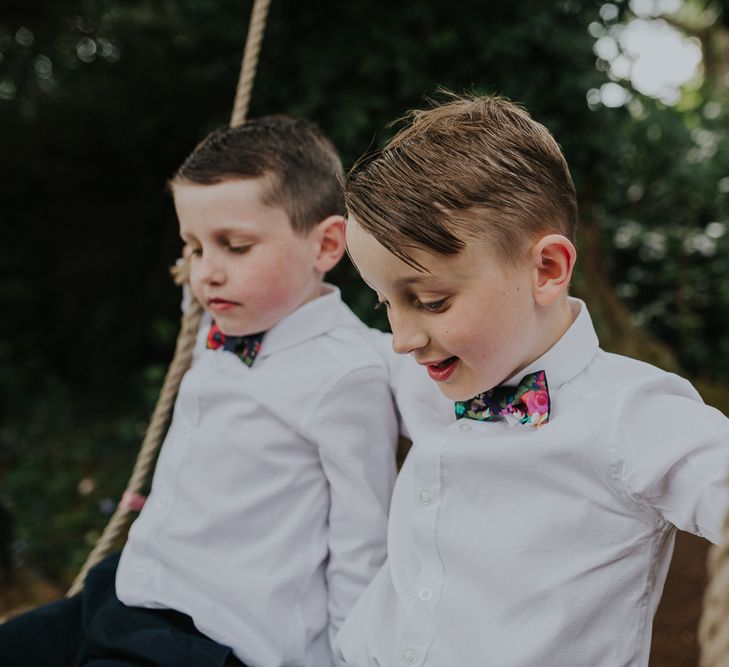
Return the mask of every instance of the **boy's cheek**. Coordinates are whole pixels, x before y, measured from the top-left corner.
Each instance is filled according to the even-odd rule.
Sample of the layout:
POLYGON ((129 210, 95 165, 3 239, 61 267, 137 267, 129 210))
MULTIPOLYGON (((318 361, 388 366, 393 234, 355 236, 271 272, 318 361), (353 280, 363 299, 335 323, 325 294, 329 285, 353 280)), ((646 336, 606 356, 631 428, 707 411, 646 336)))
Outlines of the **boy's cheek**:
POLYGON ((190 289, 194 297, 202 304, 204 304, 202 292, 199 279, 196 279, 192 268, 190 272, 189 281, 190 289))
POLYGON ((271 313, 278 313, 283 309, 287 308, 292 297, 289 290, 287 290, 285 285, 269 285, 269 288, 261 291, 260 293, 253 295, 252 299, 257 302, 261 310, 271 313))

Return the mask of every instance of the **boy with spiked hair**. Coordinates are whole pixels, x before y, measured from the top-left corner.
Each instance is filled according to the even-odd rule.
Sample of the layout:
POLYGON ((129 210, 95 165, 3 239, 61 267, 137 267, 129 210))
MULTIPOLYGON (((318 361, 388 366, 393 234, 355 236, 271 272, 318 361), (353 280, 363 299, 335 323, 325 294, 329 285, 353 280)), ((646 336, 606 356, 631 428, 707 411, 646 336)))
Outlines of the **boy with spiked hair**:
POLYGON ((728 501, 729 419, 705 405, 688 381, 642 362, 601 351, 586 305, 567 295, 575 259, 576 195, 566 162, 554 138, 522 108, 500 97, 454 96, 441 105, 411 114, 409 123, 386 147, 355 165, 346 182, 348 253, 388 311, 395 352, 413 356, 454 406, 457 422, 418 436, 395 485, 389 521, 388 560, 358 602, 336 639, 340 654, 351 667, 414 665, 426 667, 647 666, 652 620, 661 595, 677 528, 718 541, 728 501))

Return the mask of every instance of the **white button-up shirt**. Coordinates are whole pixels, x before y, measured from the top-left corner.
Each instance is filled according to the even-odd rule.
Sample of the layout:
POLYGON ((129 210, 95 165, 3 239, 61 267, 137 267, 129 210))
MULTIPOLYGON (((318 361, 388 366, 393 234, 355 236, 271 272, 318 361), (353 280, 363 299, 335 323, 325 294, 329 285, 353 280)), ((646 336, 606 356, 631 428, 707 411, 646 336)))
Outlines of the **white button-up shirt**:
POLYGON ((190 615, 201 632, 232 649, 241 660, 254 667, 321 667, 333 664, 330 639, 385 558, 386 522, 395 471, 394 449, 397 437, 397 425, 384 358, 372 347, 372 333, 342 304, 338 290, 330 289, 330 293, 302 306, 265 334, 259 355, 250 369, 234 353, 205 349, 206 330, 201 330, 195 362, 183 379, 169 431, 162 447, 148 501, 132 527, 119 566, 116 583, 118 596, 126 605, 174 609, 190 615))
POLYGON ((676 527, 718 541, 728 502, 729 419, 706 405, 687 381, 644 363, 601 351, 585 305, 572 299, 576 319, 561 341, 507 384, 516 385, 525 373, 546 370, 552 403, 550 423, 540 427, 462 420, 417 439, 396 483, 389 517, 388 560, 360 599, 337 637, 337 647, 350 667, 413 665, 432 667, 607 667, 648 665, 652 619, 660 598, 672 551, 676 527))

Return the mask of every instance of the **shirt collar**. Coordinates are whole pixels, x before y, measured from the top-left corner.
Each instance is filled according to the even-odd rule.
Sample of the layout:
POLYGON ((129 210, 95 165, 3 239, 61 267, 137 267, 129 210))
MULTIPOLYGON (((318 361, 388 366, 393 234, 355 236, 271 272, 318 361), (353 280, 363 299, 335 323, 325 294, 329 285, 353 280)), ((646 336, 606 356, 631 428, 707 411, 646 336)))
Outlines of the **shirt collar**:
POLYGON ((265 334, 258 358, 264 358, 291 346, 326 333, 336 326, 344 322, 349 312, 344 310, 339 289, 331 284, 323 283, 322 295, 302 305, 277 323, 265 334))
POLYGON ((591 362, 599 347, 599 342, 586 305, 582 300, 570 296, 569 301, 573 317, 573 323, 565 333, 547 352, 503 383, 508 386, 517 386, 525 375, 541 370, 545 371, 550 389, 556 389, 576 376, 591 362))

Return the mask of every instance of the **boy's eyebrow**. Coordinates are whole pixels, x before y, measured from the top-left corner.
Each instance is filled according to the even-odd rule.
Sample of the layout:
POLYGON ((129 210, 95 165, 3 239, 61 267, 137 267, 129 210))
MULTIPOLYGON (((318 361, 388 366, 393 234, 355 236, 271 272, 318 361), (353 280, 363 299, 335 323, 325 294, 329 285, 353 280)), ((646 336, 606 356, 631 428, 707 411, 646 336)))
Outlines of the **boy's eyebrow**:
POLYGON ((224 226, 213 230, 217 233, 220 233, 228 235, 244 236, 249 237, 255 237, 256 233, 254 230, 245 228, 245 226, 224 226))
POLYGON ((416 274, 414 275, 400 278, 396 281, 398 285, 407 286, 419 283, 426 282, 431 282, 438 279, 437 277, 431 274, 416 274))
MULTIPOLYGON (((222 226, 216 228, 212 231, 214 235, 231 236, 238 238, 247 238, 254 239, 258 237, 256 231, 244 227, 234 226, 222 226)), ((185 229, 184 231, 180 228, 180 236, 184 238, 187 235, 194 236, 195 234, 190 230, 185 229)))

